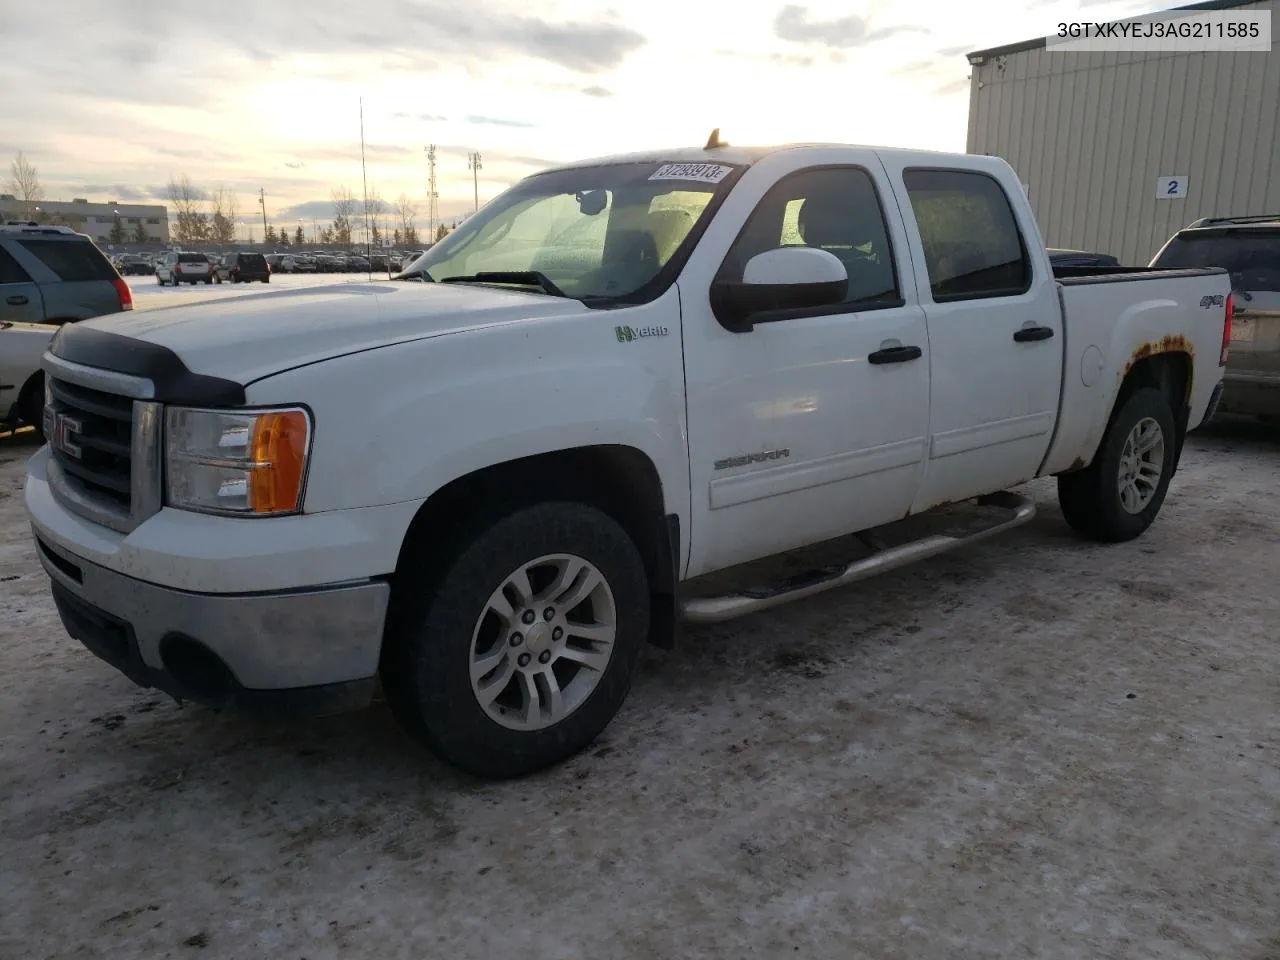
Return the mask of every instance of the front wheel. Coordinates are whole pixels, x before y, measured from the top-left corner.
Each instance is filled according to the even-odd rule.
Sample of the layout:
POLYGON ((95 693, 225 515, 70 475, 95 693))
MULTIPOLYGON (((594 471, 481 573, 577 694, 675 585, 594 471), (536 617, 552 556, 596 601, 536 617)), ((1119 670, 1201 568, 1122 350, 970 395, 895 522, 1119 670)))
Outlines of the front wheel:
POLYGON ((1114 415, 1093 463, 1087 469, 1058 476, 1059 502, 1068 525, 1088 538, 1108 542, 1123 542, 1138 537, 1152 524, 1164 501, 1176 458, 1176 430, 1170 405, 1162 392, 1153 388, 1141 388, 1129 396, 1114 415))
POLYGON ((588 745, 611 721, 628 693, 637 659, 648 631, 649 600, 646 572, 635 545, 618 523, 600 510, 578 503, 544 503, 501 517, 472 539, 431 585, 426 563, 408 562, 398 576, 397 590, 409 591, 391 623, 381 677, 390 705, 403 724, 445 760, 475 776, 498 779, 526 775, 566 759, 588 745))

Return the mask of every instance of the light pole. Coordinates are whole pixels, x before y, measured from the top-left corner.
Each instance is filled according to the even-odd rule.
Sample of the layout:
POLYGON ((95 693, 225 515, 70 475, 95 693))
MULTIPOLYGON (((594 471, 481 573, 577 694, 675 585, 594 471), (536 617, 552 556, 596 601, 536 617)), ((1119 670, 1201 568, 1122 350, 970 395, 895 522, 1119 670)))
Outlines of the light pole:
POLYGON ((267 217, 265 207, 265 196, 264 189, 260 187, 260 192, 259 203, 261 208, 263 223, 263 242, 266 243, 267 229, 267 217))
POLYGON ((474 152, 469 155, 469 168, 473 173, 474 205, 474 209, 478 212, 478 173, 482 166, 482 159, 479 152, 474 152))

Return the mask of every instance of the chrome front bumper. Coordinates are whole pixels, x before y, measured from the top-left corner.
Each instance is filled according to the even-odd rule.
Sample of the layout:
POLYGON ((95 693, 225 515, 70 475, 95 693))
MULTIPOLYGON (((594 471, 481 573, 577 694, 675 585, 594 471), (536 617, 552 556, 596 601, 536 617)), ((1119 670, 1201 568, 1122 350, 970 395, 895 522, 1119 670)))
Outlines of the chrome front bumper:
POLYGON ((374 689, 390 586, 381 580, 260 594, 202 594, 177 590, 132 578, 89 562, 51 544, 34 529, 40 562, 52 580, 54 598, 68 633, 140 685, 160 688, 175 696, 214 704, 268 705, 273 698, 306 712, 329 712, 366 706, 374 689))

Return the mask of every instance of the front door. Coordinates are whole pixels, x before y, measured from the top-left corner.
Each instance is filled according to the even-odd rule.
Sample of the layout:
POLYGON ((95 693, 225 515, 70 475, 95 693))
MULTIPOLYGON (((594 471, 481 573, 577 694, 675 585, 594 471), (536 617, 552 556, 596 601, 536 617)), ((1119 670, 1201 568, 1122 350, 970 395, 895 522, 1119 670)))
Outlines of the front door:
POLYGON ((832 164, 815 167, 781 153, 760 162, 745 175, 699 248, 700 262, 691 261, 680 282, 686 368, 691 484, 691 577, 899 518, 909 509, 918 482, 928 428, 929 354, 924 314, 898 268, 906 243, 900 218, 884 214, 895 207, 881 165, 873 152, 833 150, 832 164), (824 248, 845 262, 850 287, 844 304, 793 312, 741 334, 728 331, 716 321, 707 294, 712 279, 741 280, 746 262, 756 254, 790 244, 824 248))
POLYGON ((1040 250, 1038 232, 1023 196, 1013 202, 998 179, 982 171, 905 167, 901 158, 887 154, 886 163, 901 198, 915 259, 926 269, 917 272, 919 295, 926 313, 931 354, 930 424, 927 469, 911 510, 918 513, 940 503, 953 502, 1016 485, 1035 476, 1052 440, 1063 373, 1064 330, 1057 286, 1044 256, 1032 257, 1030 250, 1040 250))

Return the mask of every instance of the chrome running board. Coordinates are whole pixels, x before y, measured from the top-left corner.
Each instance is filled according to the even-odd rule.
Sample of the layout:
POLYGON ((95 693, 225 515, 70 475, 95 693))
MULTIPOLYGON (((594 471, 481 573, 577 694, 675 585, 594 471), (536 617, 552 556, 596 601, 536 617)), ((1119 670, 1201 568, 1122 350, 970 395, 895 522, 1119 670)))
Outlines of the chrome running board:
POLYGON ((680 614, 685 621, 695 623, 716 623, 763 611, 792 601, 809 597, 953 550, 1027 523, 1035 516, 1036 508, 1032 499, 1006 491, 977 498, 977 505, 996 507, 1010 511, 1010 516, 991 525, 963 535, 932 535, 893 547, 880 547, 873 533, 860 535, 859 539, 876 551, 869 556, 844 565, 837 564, 803 572, 774 584, 718 596, 688 598, 680 602, 680 614))

